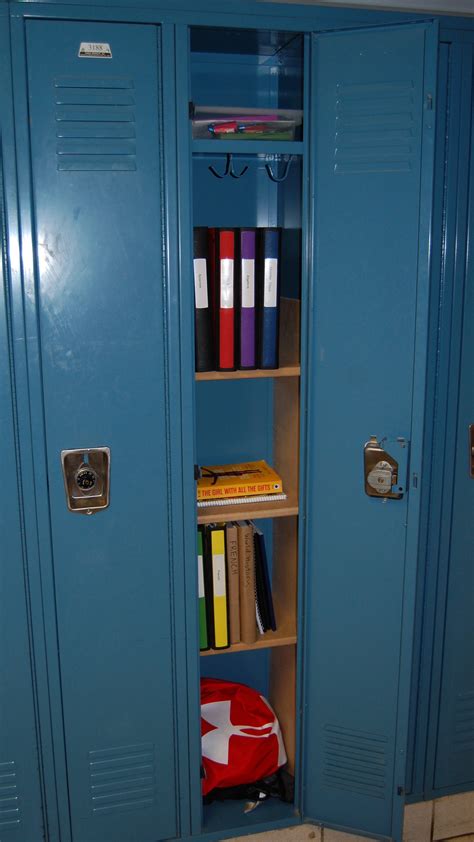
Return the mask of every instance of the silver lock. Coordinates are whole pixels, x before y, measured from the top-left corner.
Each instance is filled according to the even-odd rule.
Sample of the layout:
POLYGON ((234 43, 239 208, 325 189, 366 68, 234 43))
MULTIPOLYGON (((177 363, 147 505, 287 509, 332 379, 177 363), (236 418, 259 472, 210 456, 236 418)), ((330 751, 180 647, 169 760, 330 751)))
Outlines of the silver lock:
MULTIPOLYGON (((402 478, 399 463, 382 445, 386 443, 386 439, 379 441, 376 436, 371 436, 370 440, 364 445, 364 469, 365 491, 368 496, 395 499, 400 499, 405 491, 404 484, 399 484, 402 478)), ((406 454, 407 448, 407 443, 405 439, 400 438, 387 443, 391 450, 396 445, 399 449, 400 454, 406 454)))
POLYGON ((381 459, 367 475, 367 484, 379 494, 386 494, 391 491, 393 483, 394 469, 387 461, 381 459))
POLYGON ((84 513, 89 515, 108 507, 109 503, 110 475, 110 449, 106 447, 66 450, 61 451, 61 461, 68 509, 72 512, 84 513))

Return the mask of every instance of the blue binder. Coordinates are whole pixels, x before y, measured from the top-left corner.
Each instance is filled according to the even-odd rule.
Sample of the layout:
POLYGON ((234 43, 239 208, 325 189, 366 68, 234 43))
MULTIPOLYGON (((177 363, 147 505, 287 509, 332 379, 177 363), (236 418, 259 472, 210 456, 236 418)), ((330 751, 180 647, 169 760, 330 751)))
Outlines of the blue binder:
POLYGON ((259 232, 258 291, 259 304, 258 313, 258 368, 269 369, 279 368, 279 326, 280 304, 280 228, 261 228, 259 232))

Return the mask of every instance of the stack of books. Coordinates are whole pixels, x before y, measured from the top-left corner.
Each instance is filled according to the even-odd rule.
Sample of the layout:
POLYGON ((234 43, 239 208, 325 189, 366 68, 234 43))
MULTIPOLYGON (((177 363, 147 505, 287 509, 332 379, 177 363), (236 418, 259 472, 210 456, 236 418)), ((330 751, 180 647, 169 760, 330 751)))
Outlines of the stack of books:
POLYGON ((249 228, 229 229, 196 227, 194 233, 195 348, 196 371, 227 371, 253 369, 276 369, 279 365, 280 261, 281 228, 249 228))
POLYGON ((251 520, 206 525, 198 527, 199 633, 201 650, 226 648, 237 643, 253 644, 267 631, 277 629, 264 536, 251 520))

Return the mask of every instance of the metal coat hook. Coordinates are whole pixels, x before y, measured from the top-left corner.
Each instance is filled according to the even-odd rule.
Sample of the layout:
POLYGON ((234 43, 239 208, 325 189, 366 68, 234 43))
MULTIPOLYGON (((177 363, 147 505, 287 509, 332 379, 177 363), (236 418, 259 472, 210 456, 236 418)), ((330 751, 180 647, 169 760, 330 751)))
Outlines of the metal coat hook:
POLYGON ((292 158, 290 157, 286 162, 284 170, 282 175, 280 176, 275 175, 269 163, 265 163, 265 168, 270 179, 275 182, 279 183, 284 181, 288 176, 292 158))
POLYGON ((213 175, 218 178, 221 179, 228 175, 229 175, 235 179, 239 179, 248 169, 248 165, 244 165, 242 170, 238 175, 234 170, 232 158, 232 154, 227 152, 226 161, 226 166, 224 171, 222 174, 217 171, 214 166, 210 165, 208 168, 213 175))
POLYGON ((210 164, 208 168, 213 175, 218 178, 221 179, 228 175, 230 170, 231 162, 231 155, 229 152, 226 157, 226 166, 225 170, 223 174, 221 174, 210 164))
POLYGON ((240 174, 237 174, 234 170, 232 159, 232 157, 230 154, 230 174, 232 178, 238 179, 244 175, 244 174, 248 169, 248 165, 244 165, 243 169, 241 170, 240 174))

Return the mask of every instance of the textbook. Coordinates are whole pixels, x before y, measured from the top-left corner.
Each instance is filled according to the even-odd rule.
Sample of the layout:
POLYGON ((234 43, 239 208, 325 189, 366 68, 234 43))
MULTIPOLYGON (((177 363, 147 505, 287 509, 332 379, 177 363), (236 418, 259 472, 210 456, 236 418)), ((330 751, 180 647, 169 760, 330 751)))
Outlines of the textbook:
POLYGON ((250 521, 238 521, 237 525, 238 547, 240 578, 240 636, 243 643, 251 644, 256 642, 257 638, 256 602, 255 557, 253 527, 250 521))
POLYGON ((267 495, 280 494, 284 491, 280 476, 263 460, 259 461, 224 465, 201 466, 201 475, 197 482, 197 501, 245 497, 253 495, 267 495))

